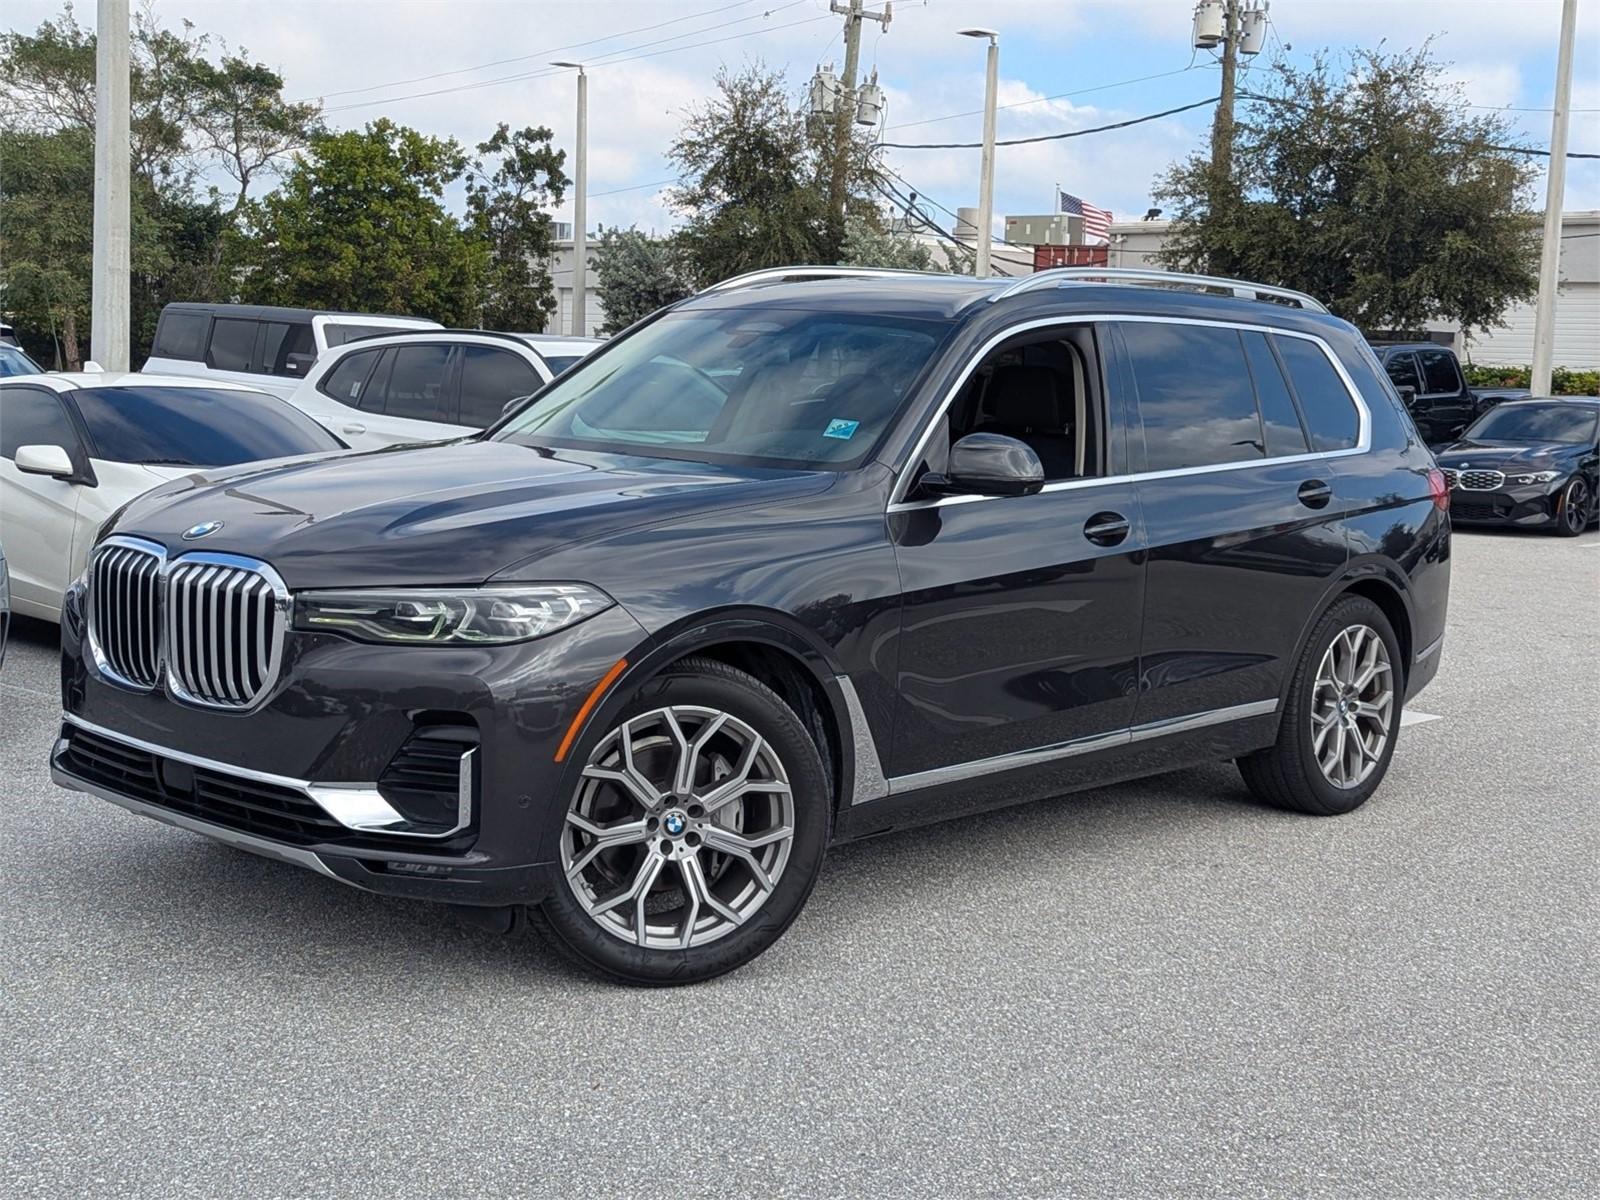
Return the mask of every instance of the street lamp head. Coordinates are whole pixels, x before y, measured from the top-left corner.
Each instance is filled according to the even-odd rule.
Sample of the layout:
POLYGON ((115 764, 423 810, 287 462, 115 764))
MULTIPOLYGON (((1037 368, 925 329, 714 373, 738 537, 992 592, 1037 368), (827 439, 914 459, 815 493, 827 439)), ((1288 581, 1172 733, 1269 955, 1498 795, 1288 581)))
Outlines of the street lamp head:
POLYGON ((583 73, 584 67, 582 63, 567 61, 554 61, 547 64, 554 67, 576 69, 583 73))
POLYGON ((957 35, 976 38, 988 38, 991 42, 998 41, 998 31, 991 29, 977 27, 959 30, 957 35))

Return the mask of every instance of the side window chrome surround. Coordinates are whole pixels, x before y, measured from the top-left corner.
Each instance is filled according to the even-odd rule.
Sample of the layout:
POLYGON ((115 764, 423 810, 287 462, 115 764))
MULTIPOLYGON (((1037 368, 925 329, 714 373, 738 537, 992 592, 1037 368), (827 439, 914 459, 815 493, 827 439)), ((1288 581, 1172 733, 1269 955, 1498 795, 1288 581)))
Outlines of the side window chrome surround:
POLYGON ((1216 327, 1303 339, 1316 345, 1326 356, 1345 387, 1358 416, 1358 436, 1354 447, 1230 463, 1103 476, 1045 484, 1040 494, 1175 477, 1223 472, 1302 461, 1316 461, 1361 454, 1370 450, 1372 426, 1371 413, 1352 377, 1326 341, 1320 335, 1273 326, 1232 320, 1107 313, 1037 318, 1006 327, 987 340, 969 359, 928 420, 898 475, 885 511, 893 513, 1007 499, 995 496, 957 496, 926 500, 906 500, 911 471, 922 456, 941 419, 977 367, 1000 344, 1020 334, 1041 328, 1100 323, 1161 323, 1216 327))

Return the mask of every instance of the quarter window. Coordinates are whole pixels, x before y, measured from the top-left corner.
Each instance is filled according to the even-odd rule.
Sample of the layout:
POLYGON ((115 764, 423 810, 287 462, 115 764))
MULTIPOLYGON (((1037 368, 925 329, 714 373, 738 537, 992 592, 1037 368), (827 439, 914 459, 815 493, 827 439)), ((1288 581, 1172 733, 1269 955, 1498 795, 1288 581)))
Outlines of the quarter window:
POLYGON ((361 407, 363 392, 380 352, 376 350, 348 354, 336 364, 324 377, 317 386, 325 395, 351 407, 361 407))
POLYGON ((506 404, 513 399, 529 395, 544 383, 527 362, 511 352, 479 346, 463 347, 460 393, 460 424, 483 429, 499 419, 506 404))
POLYGON ((1310 447, 1280 365, 1262 333, 1243 332, 1242 337, 1260 408, 1262 427, 1268 457, 1283 457, 1307 453, 1310 447))
POLYGON ((13 461, 19 447, 29 445, 52 445, 62 447, 77 460, 81 451, 78 433, 55 394, 36 388, 12 386, 0 389, 0 456, 13 461))
POLYGON ((1135 379, 1145 446, 1146 470, 1156 471, 1254 461, 1265 457, 1261 421, 1239 333, 1235 329, 1159 322, 1128 322, 1121 325, 1135 379))
POLYGON ((1458 393, 1462 390, 1460 376, 1452 355, 1444 351, 1432 350, 1419 352, 1418 356, 1425 383, 1423 394, 1434 395, 1458 393))
POLYGON ((251 370, 258 327, 258 321, 220 318, 213 322, 206 363, 214 369, 245 372, 251 370))
POLYGON ((1304 338, 1273 335, 1272 339, 1286 367, 1291 386, 1307 425, 1314 450, 1328 451, 1355 447, 1358 437, 1359 417, 1349 391, 1327 355, 1318 344, 1304 338))

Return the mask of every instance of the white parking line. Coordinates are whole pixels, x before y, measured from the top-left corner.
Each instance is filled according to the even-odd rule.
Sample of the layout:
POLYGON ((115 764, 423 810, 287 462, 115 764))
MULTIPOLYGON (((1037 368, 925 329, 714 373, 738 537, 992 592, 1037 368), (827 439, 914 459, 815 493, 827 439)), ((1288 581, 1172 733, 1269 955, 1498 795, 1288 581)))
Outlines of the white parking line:
POLYGON ((1407 709, 1402 712, 1400 724, 1402 728, 1443 719, 1442 715, 1428 713, 1411 709, 1407 709))

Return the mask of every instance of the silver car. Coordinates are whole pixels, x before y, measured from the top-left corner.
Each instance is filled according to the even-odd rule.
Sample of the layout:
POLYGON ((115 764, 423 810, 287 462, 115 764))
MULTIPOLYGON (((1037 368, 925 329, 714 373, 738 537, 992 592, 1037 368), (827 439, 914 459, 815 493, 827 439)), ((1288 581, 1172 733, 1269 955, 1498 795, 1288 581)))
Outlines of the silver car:
POLYGON ((0 667, 3 667, 9 630, 10 614, 9 579, 3 547, 0 545, 0 667))

